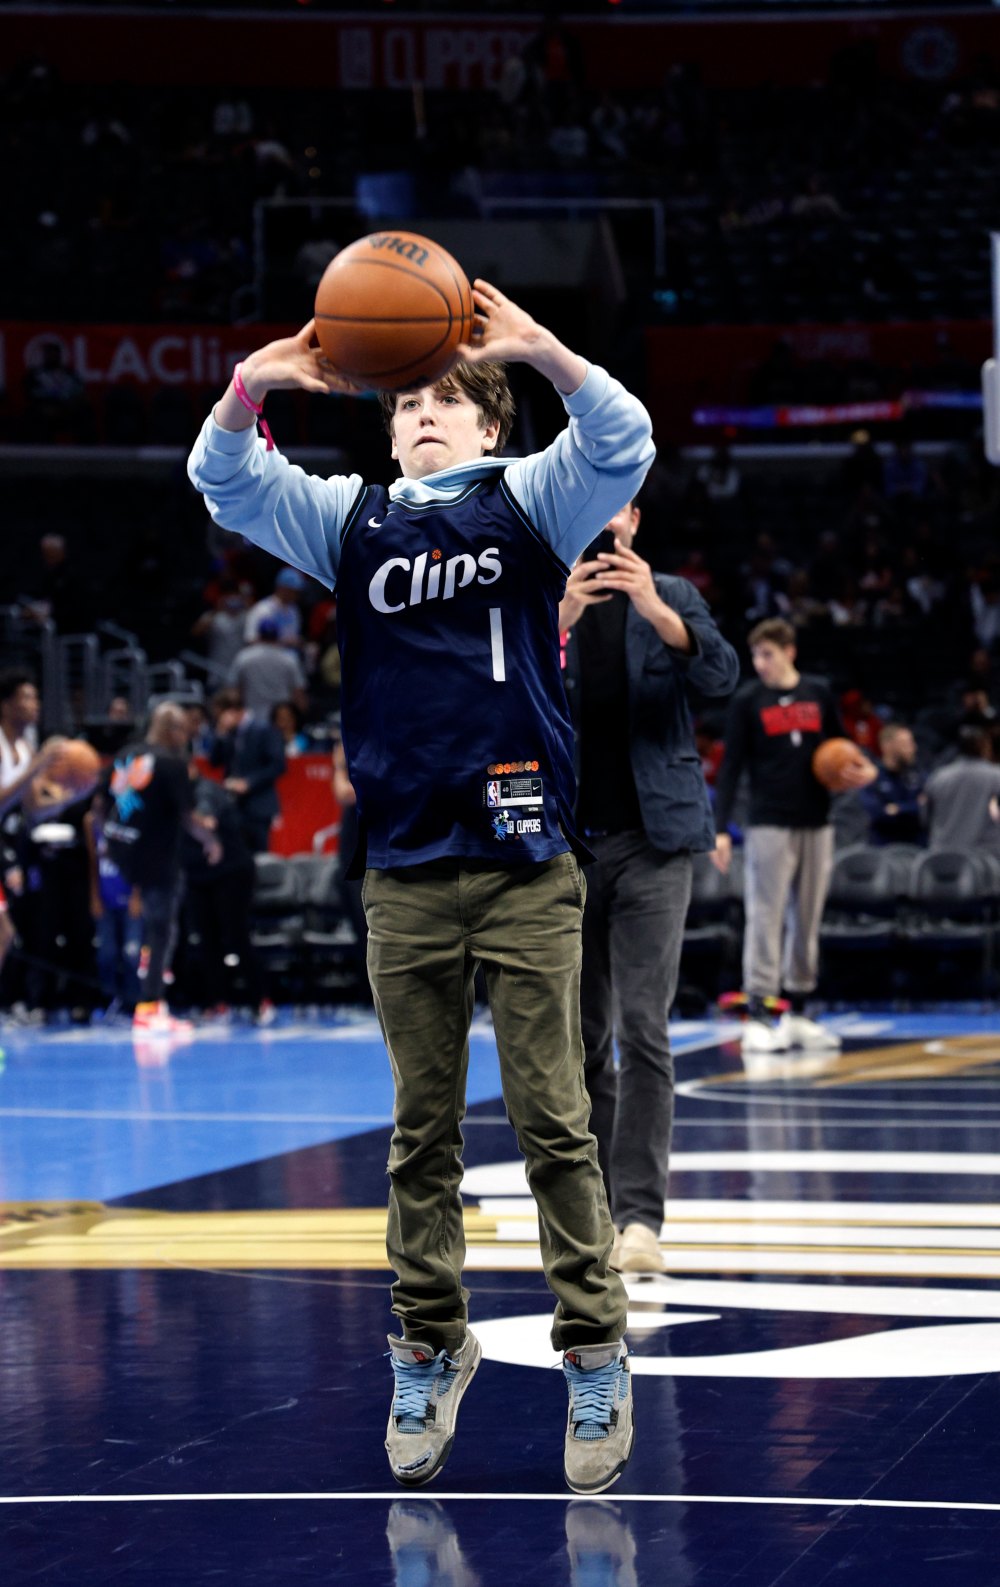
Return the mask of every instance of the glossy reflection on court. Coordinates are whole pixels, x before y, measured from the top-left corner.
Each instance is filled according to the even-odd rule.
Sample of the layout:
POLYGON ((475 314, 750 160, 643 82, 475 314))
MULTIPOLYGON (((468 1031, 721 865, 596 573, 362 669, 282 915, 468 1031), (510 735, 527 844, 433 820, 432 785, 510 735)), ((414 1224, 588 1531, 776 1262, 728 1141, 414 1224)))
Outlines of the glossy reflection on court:
POLYGON ((457 1444, 443 1476, 422 1494, 393 1490, 382 1447, 390 1388, 384 1338, 390 1323, 382 1242, 390 1083, 378 1033, 368 1019, 203 1034, 176 1052, 134 1050, 128 1032, 8 1034, 0 1090, 0 1567, 10 1583, 321 1581, 427 1587, 549 1583, 586 1587, 674 1584, 810 1587, 846 1572, 858 1583, 994 1582, 1000 1511, 995 1372, 1000 1364, 1000 1040, 988 1015, 844 1017, 844 1053, 824 1063, 745 1070, 725 1025, 678 1026, 678 1120, 666 1241, 671 1279, 630 1286, 630 1341, 636 1365, 637 1450, 625 1477, 604 1501, 573 1501, 560 1480, 565 1389, 547 1340, 549 1298, 540 1272, 534 1216, 501 1107, 493 1041, 486 1024, 472 1038, 466 1188, 472 1316, 487 1356, 462 1409, 457 1444))

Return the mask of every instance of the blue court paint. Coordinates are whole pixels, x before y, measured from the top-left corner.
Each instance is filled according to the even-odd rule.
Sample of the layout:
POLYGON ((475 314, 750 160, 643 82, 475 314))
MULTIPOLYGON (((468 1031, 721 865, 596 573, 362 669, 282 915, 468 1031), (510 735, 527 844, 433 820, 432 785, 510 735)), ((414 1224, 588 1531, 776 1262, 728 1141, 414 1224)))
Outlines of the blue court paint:
MULTIPOLYGON (((192 1044, 174 1047, 159 1040, 136 1047, 128 1030, 49 1031, 5 1034, 6 1064, 0 1075, 0 1201, 35 1199, 110 1199, 391 1124, 392 1094, 391 1072, 375 1019, 362 1017, 296 1025, 287 1021, 262 1033, 241 1027, 199 1029, 192 1044)), ((500 1094, 495 1042, 489 1023, 480 1020, 473 1026, 467 1096, 471 1106, 500 1094)), ((681 1028, 677 1040, 682 1049, 715 1040, 708 1023, 694 1022, 681 1028)))
MULTIPOLYGON (((391 1072, 377 1025, 372 1019, 324 1025, 282 1026, 264 1032, 242 1029, 199 1031, 191 1044, 172 1048, 160 1041, 134 1047, 130 1032, 35 1033, 5 1037, 6 1065, 0 1079, 0 1200, 49 1199, 109 1199, 351 1134, 391 1124, 392 1094, 391 1072)), ((470 1041, 469 1096, 473 1102, 495 1095, 499 1089, 493 1035, 482 1031, 470 1041)))

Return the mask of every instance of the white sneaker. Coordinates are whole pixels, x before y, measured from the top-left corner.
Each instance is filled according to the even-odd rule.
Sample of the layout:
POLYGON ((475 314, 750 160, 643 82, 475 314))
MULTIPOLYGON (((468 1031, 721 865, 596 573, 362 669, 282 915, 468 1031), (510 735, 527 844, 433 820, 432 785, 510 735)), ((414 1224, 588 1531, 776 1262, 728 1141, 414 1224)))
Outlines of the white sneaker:
POLYGON ((154 1002, 141 1002, 137 1004, 132 1023, 133 1032, 145 1036, 169 1036, 179 1038, 187 1038, 193 1036, 193 1026, 190 1021, 179 1019, 171 1014, 165 1002, 161 1000, 154 1002))
POLYGON ((780 1023, 785 1039, 785 1045, 804 1048, 814 1051, 838 1051, 842 1046, 840 1037, 834 1032, 801 1014, 787 1013, 782 1016, 780 1023))
POLYGON ((777 1053, 787 1051, 790 1044, 784 1025, 784 1017, 776 1024, 757 1019, 749 1019, 742 1028, 741 1046, 744 1053, 777 1053))

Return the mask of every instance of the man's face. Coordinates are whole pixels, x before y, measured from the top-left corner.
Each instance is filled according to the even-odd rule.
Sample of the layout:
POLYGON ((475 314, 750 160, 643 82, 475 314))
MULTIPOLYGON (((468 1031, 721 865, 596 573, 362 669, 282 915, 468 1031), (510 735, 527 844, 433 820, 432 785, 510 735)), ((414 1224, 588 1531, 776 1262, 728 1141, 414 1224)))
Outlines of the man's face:
POLYGON ((225 736, 235 731, 239 724, 242 714, 242 709, 238 707, 227 707, 218 712, 216 719, 216 731, 221 735, 225 736))
POLYGON ((40 699, 37 688, 32 684, 27 683, 21 685, 12 697, 10 702, 14 719, 22 726, 32 725, 38 722, 40 711, 40 699))
POLYGON ((754 668, 762 683, 767 687, 779 687, 793 668, 796 651, 794 646, 780 646, 772 641, 763 641, 753 647, 751 654, 754 668))
POLYGON ((392 457, 398 461, 403 478, 419 479, 436 472, 476 460, 485 452, 491 452, 497 443, 498 426, 495 421, 482 426, 476 404, 460 387, 448 381, 397 394, 393 424, 392 457))
POLYGON ((889 737, 883 753, 886 764, 893 768, 911 767, 915 764, 917 756, 916 742, 913 733, 908 729, 903 729, 889 737))
POLYGON ((640 517, 640 510, 630 503, 622 507, 606 525, 604 529, 622 542, 631 549, 638 528, 640 517))

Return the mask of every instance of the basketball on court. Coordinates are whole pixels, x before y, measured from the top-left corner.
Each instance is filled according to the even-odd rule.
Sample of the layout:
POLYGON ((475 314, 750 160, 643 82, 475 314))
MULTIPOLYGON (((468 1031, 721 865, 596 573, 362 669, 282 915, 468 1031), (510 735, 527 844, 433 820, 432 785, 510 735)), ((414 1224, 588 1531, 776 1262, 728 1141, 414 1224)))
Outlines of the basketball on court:
POLYGON ((814 775, 823 786, 833 793, 844 792, 849 785, 844 776, 846 769, 867 765, 867 759, 857 744, 848 738, 839 737, 830 739, 820 744, 813 756, 811 766, 814 775))
POLYGON ((58 756, 46 771, 46 781, 59 783, 63 787, 82 794, 90 791, 96 783, 101 769, 101 760, 96 750, 84 739, 68 739, 60 748, 58 756))
POLYGON ((339 372, 372 389, 399 390, 442 379, 455 361, 457 347, 472 335, 474 312, 470 284, 460 265, 446 250, 427 238, 410 232, 381 232, 362 237, 335 256, 320 281, 315 298, 316 333, 324 353, 339 372))

